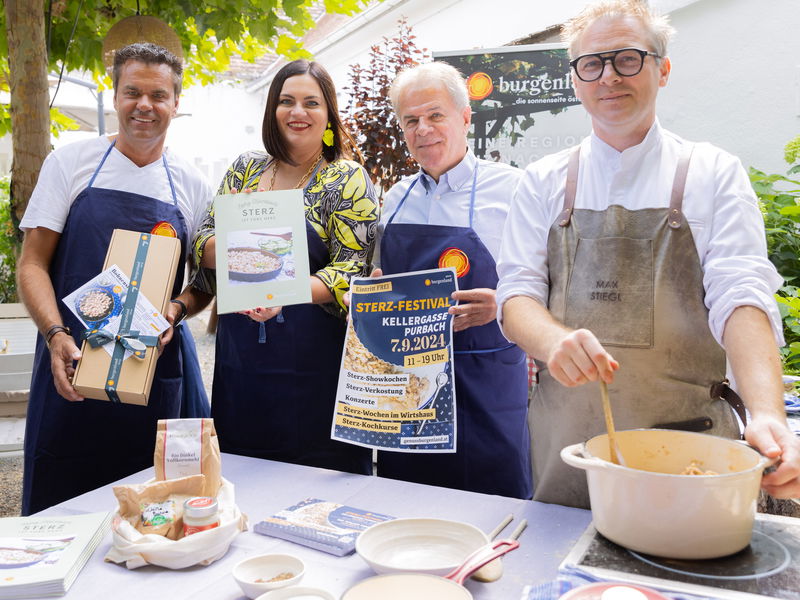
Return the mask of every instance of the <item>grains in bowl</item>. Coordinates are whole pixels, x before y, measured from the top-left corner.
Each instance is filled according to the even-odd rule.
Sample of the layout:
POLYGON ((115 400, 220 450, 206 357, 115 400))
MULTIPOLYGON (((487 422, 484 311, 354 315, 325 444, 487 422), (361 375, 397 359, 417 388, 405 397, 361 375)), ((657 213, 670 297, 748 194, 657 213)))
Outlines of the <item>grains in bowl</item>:
POLYGON ((101 318, 109 313, 113 306, 113 299, 105 290, 92 290, 84 295, 80 300, 78 308, 80 313, 85 317, 91 320, 95 320, 101 318))
POLYGON ((277 257, 264 253, 257 249, 246 249, 237 248, 228 250, 228 270, 234 272, 253 274, 266 273, 277 270, 281 267, 281 261, 277 257))

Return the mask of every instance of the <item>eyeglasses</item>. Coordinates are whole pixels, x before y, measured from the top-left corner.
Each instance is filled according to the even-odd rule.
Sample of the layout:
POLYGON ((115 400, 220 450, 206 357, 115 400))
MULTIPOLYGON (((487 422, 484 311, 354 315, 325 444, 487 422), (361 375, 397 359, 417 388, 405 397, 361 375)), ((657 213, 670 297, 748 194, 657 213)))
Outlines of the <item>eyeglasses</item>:
POLYGON ((645 57, 649 55, 657 59, 662 57, 653 52, 634 48, 625 48, 606 52, 588 54, 580 56, 569 63, 579 78, 586 83, 598 80, 602 75, 606 62, 610 62, 618 75, 625 77, 635 76, 642 71, 645 57))

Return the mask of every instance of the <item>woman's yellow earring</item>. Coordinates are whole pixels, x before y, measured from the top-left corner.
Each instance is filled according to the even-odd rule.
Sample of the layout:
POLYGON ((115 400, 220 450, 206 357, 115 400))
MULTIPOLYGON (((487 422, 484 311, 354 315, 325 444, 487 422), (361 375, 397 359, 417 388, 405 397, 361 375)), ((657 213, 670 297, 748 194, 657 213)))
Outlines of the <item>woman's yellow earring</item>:
POLYGON ((332 147, 334 144, 334 134, 331 127, 331 123, 328 121, 327 127, 323 134, 322 139, 323 143, 327 146, 332 147))

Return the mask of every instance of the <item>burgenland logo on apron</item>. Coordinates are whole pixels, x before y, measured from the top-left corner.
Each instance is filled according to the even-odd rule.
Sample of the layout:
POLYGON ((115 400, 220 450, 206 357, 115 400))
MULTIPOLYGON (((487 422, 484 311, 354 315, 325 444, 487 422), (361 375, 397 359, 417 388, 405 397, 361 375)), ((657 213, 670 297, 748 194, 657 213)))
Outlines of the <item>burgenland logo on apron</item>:
POLYGON ((456 275, 459 279, 470 271, 470 264, 468 256, 460 249, 455 247, 449 247, 443 251, 438 260, 438 268, 444 268, 451 267, 455 269, 456 275))
POLYGON ((160 221, 154 225, 150 233, 154 235, 177 238, 177 233, 173 226, 169 222, 165 221, 160 221))

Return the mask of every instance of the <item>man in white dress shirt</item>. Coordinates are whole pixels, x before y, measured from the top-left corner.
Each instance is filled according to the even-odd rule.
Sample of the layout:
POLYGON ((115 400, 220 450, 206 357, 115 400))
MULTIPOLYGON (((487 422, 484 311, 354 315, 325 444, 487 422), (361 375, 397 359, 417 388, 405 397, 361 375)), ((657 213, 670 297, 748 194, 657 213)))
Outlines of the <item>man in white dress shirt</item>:
POLYGON ((767 456, 782 458, 777 470, 763 478, 763 489, 779 498, 800 496, 800 444, 787 426, 782 398, 781 364, 776 346, 783 343, 781 321, 773 294, 782 281, 767 258, 763 221, 745 171, 736 158, 708 144, 692 144, 661 128, 655 112, 657 90, 667 84, 671 66, 665 50, 672 30, 665 18, 652 14, 642 1, 617 0, 589 5, 565 27, 576 93, 592 119, 593 132, 579 147, 543 158, 528 168, 517 190, 505 230, 499 265, 498 307, 504 333, 540 362, 540 379, 529 415, 533 445, 535 500, 588 507, 585 473, 560 461, 559 450, 605 431, 598 380, 608 383, 617 428, 664 427, 739 437, 740 427, 734 412, 744 415, 743 407, 726 383, 726 358, 749 416, 745 438, 767 456))
POLYGON ((429 63, 403 72, 394 82, 390 95, 410 152, 421 166, 420 172, 396 184, 387 194, 381 219, 380 265, 385 274, 452 266, 457 270, 459 290, 453 294, 460 305, 453 307, 457 436, 456 454, 379 453, 377 475, 435 485, 529 499, 531 492, 530 456, 527 423, 527 374, 525 354, 502 336, 496 321, 495 289, 497 284, 496 261, 512 193, 521 172, 507 165, 477 159, 466 144, 471 115, 465 81, 455 68, 443 63, 429 63))

